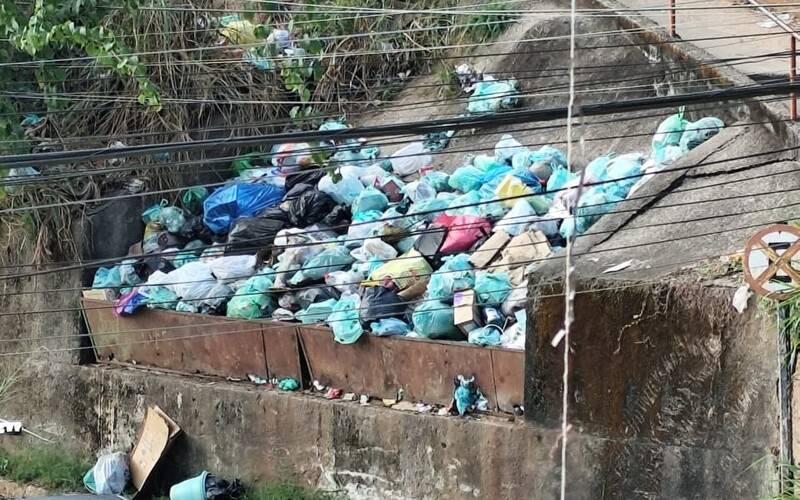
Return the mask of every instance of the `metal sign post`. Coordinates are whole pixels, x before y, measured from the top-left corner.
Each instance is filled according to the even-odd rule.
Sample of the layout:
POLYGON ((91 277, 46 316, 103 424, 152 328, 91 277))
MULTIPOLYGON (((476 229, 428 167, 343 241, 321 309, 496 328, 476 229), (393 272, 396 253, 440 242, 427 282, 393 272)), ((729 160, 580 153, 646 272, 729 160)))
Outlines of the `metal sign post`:
MULTIPOLYGON (((767 227, 759 231, 746 242, 744 257, 744 273, 746 281, 755 292, 767 297, 780 301, 787 299, 798 290, 800 283, 800 273, 793 267, 796 262, 800 269, 800 229, 789 225, 781 224, 767 227)), ((792 472, 784 466, 793 464, 791 403, 791 381, 794 368, 794 357, 790 345, 790 334, 787 324, 789 313, 787 305, 779 305, 777 315, 778 334, 777 339, 779 415, 780 453, 779 483, 781 492, 790 492, 792 472)))

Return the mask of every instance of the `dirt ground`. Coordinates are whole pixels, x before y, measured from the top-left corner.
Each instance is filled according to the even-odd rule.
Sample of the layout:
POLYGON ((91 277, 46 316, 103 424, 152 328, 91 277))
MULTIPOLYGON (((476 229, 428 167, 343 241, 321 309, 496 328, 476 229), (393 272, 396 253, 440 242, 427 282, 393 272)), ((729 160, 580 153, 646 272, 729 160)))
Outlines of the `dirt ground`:
POLYGON ((8 480, 0 479, 0 500, 12 499, 28 497, 38 497, 47 495, 47 491, 46 489, 30 485, 22 485, 8 480))

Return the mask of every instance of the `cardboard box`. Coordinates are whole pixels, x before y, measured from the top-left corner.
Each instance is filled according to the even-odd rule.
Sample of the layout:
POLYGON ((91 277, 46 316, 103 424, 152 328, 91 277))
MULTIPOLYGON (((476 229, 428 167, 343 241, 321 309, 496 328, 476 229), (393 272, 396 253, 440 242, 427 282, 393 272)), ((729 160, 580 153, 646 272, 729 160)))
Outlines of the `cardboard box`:
POLYGON ((465 335, 480 326, 480 317, 477 305, 477 298, 474 290, 467 290, 454 293, 454 323, 465 335))
POLYGON ((157 406, 151 406, 147 412, 141 434, 130 456, 130 467, 131 481, 134 487, 141 493, 156 466, 180 434, 181 430, 179 426, 157 406))
POLYGON ((114 301, 115 299, 114 291, 110 289, 88 289, 82 291, 83 298, 102 301, 114 301))
POLYGON ((482 269, 489 265, 499 254, 509 241, 511 237, 508 233, 502 230, 498 230, 488 239, 470 256, 469 261, 476 269, 482 269))
POLYGON ((496 272, 507 272, 511 274, 511 282, 515 285, 519 284, 524 277, 524 268, 531 263, 535 264, 540 263, 551 254, 552 251, 547 238, 542 232, 534 230, 524 233, 513 238, 503 250, 501 259, 494 268, 496 272))

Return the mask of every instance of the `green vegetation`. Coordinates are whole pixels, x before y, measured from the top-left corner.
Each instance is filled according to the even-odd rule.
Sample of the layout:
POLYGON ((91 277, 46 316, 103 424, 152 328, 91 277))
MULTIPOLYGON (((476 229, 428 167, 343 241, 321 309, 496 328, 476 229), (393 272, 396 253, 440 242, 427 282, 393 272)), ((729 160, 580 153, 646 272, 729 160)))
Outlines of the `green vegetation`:
POLYGON ((92 464, 87 458, 76 454, 59 447, 49 446, 32 446, 23 450, 15 451, 7 451, 0 448, 0 477, 20 483, 34 484, 52 491, 63 492, 69 492, 84 491, 82 480, 83 476, 92 464))
POLYGON ((260 485, 247 490, 242 500, 344 500, 347 498, 343 494, 326 492, 304 488, 290 483, 260 485))

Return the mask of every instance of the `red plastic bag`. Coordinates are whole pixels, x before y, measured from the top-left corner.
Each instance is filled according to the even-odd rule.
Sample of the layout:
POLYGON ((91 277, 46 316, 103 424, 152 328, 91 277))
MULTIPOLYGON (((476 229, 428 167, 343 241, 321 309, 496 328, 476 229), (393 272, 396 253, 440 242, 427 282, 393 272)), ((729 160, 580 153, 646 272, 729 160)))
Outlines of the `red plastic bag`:
POLYGON ((449 229, 440 249, 440 253, 447 254, 462 252, 471 248, 477 241, 491 232, 491 223, 486 219, 469 215, 460 215, 454 216, 446 215, 440 215, 434 219, 433 225, 449 229))

